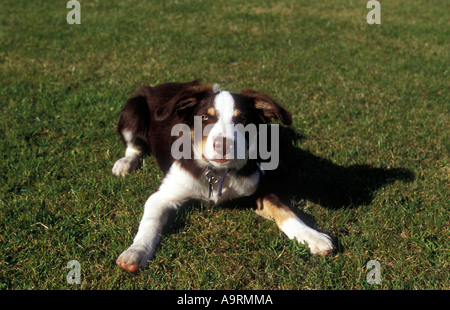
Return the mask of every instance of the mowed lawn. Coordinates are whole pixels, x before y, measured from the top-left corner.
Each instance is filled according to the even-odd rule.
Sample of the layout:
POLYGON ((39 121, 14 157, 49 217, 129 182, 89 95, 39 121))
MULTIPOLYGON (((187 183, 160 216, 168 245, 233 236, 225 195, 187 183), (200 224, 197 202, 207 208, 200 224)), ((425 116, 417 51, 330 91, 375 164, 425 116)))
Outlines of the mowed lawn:
POLYGON ((227 0, 81 1, 81 25, 68 25, 66 1, 44 1, 2 0, 0 6, 0 289, 398 289, 450 289, 449 109, 450 17, 448 2, 439 0, 381 1, 381 25, 367 25, 367 1, 351 0, 324 1, 288 0, 246 1, 227 0), (339 251, 325 258, 311 255, 306 248, 289 240, 275 225, 241 205, 214 208, 206 204, 190 207, 179 213, 175 224, 169 229, 148 268, 134 275, 123 272, 115 266, 116 257, 131 244, 143 212, 144 203, 163 178, 153 157, 146 157, 141 170, 125 178, 115 178, 110 169, 125 151, 115 130, 121 106, 139 85, 191 80, 199 77, 206 83, 220 83, 222 88, 237 92, 248 87, 268 93, 294 114, 291 128, 283 131, 281 154, 288 166, 281 169, 289 174, 290 204, 318 229, 334 237, 339 251), (381 265, 381 284, 367 283, 367 263, 373 259, 381 265), (67 284, 68 261, 79 261, 81 284, 67 284))

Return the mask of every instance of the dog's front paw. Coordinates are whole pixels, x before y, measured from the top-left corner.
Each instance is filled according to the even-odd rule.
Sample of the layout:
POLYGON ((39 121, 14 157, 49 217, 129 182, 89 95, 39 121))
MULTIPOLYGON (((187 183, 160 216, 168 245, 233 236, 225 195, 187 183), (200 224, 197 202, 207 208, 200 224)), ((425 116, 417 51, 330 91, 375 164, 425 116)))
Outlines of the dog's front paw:
POLYGON ((123 176, 123 177, 130 173, 139 168, 139 160, 138 158, 127 156, 129 157, 124 157, 116 161, 113 167, 112 171, 114 175, 119 176, 123 176))
POLYGON ((335 251, 335 247, 330 237, 326 234, 315 231, 311 234, 303 241, 305 241, 310 249, 311 253, 326 256, 331 253, 335 251))
POLYGON ((148 261, 152 255, 149 251, 142 247, 136 246, 131 246, 119 256, 116 262, 117 265, 124 270, 130 272, 136 272, 138 269, 146 267, 148 265, 148 261))
POLYGON ((282 229, 290 239, 297 239, 298 243, 307 244, 312 254, 316 254, 325 256, 333 252, 335 248, 331 238, 327 235, 323 233, 317 231, 307 226, 303 223, 295 219, 289 219, 282 224, 282 229))

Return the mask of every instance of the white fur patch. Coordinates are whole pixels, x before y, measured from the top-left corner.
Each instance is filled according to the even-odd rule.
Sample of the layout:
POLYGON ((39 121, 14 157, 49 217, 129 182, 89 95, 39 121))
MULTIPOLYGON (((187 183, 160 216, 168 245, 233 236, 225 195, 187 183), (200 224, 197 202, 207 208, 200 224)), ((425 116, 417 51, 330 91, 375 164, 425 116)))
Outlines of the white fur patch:
POLYGON ((217 123, 220 126, 225 126, 226 124, 230 124, 232 123, 232 119, 234 112, 234 104, 235 106, 234 100, 230 92, 226 91, 221 91, 215 98, 214 104, 216 112, 218 112, 219 116, 219 119, 217 123))
POLYGON ((123 137, 127 143, 128 144, 134 140, 134 137, 132 132, 127 130, 123 130, 122 133, 123 137))

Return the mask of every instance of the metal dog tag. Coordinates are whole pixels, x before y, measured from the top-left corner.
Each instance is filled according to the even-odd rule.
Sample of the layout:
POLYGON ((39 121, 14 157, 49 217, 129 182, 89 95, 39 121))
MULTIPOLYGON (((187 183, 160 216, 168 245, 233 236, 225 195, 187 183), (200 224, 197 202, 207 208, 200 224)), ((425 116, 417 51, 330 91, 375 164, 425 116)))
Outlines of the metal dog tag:
POLYGON ((212 169, 208 169, 206 173, 205 174, 206 180, 207 178, 208 186, 208 198, 211 198, 213 190, 213 184, 217 183, 218 179, 216 178, 212 169))

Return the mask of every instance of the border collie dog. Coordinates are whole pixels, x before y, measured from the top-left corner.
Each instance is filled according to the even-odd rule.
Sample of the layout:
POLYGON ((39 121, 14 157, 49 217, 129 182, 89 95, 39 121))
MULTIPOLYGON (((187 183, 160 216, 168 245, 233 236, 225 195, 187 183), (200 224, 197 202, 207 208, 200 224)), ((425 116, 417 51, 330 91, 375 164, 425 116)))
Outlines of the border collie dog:
MULTIPOLYGON (((116 262, 118 266, 127 271, 134 272, 148 264, 160 240, 163 229, 172 214, 176 209, 192 199, 207 201, 217 204, 242 197, 248 197, 255 205, 256 213, 268 219, 274 220, 280 229, 290 238, 307 244, 313 254, 327 255, 335 249, 330 237, 308 226, 272 192, 266 190, 262 191, 260 185, 265 177, 265 170, 273 169, 254 152, 256 139, 261 146, 261 132, 274 118, 286 125, 291 125, 291 114, 267 95, 261 92, 247 89, 238 94, 220 90, 217 86, 201 85, 199 80, 186 83, 166 83, 153 87, 143 86, 127 102, 120 112, 118 128, 119 133, 126 147, 125 156, 115 162, 112 172, 118 176, 124 176, 139 168, 141 159, 145 153, 152 153, 165 175, 157 191, 150 196, 146 202, 142 219, 132 245, 120 255, 116 262)), ((279 144, 276 140, 271 142, 272 149, 279 144)))

